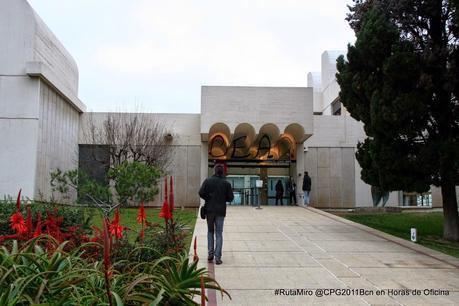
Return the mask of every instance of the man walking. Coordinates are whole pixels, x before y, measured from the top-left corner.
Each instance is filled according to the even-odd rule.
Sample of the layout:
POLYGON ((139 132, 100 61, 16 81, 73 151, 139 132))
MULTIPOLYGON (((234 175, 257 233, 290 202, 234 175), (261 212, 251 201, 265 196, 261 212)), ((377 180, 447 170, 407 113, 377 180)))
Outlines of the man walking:
POLYGON ((216 164, 214 168, 215 174, 211 177, 206 179, 203 183, 199 191, 200 197, 205 200, 207 213, 206 215, 208 230, 208 260, 209 262, 213 260, 215 255, 215 263, 218 265, 222 264, 222 259, 221 261, 223 239, 222 235, 223 229, 224 219, 226 215, 226 202, 231 202, 234 198, 231 184, 225 180, 224 173, 224 167, 220 164, 216 164), (214 233, 215 235, 215 246, 214 243, 214 233))
POLYGON ((309 176, 307 171, 305 171, 304 174, 302 187, 304 198, 304 204, 305 206, 309 205, 309 197, 311 189, 311 179, 309 176))

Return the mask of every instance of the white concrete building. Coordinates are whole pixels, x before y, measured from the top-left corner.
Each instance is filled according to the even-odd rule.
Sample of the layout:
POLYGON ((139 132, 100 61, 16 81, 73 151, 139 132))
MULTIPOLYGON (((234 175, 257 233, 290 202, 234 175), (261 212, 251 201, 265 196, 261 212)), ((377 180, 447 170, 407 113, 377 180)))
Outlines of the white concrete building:
MULTIPOLYGON (((144 114, 152 123, 161 122, 173 136, 174 154, 170 173, 175 179, 175 199, 178 206, 199 206, 199 198, 197 192, 201 183, 211 172, 215 162, 224 162, 228 169, 227 179, 232 183, 236 193, 234 204, 246 204, 261 201, 265 204, 274 204, 274 185, 279 179, 285 182, 290 175, 295 179, 300 190, 303 171, 308 171, 312 179, 311 206, 323 208, 349 208, 363 206, 373 206, 370 187, 360 180, 360 167, 355 159, 356 144, 365 137, 361 124, 350 117, 338 99, 339 87, 335 79, 337 57, 344 52, 328 50, 322 54, 321 72, 307 74, 307 87, 288 88, 284 87, 247 87, 203 86, 201 93, 201 114, 144 114), (255 188, 256 180, 263 180, 264 186, 260 191, 255 188)), ((108 113, 86 113, 84 104, 78 99, 78 68, 71 56, 25 0, 0 0, 0 122, 0 141, 4 146, 0 153, 0 195, 15 195, 21 187, 26 197, 48 200, 51 196, 49 172, 57 168, 64 170, 77 168, 89 146, 97 145, 86 138, 85 133, 90 117, 99 125, 107 118, 108 113)), ((404 199, 402 192, 392 192, 387 205, 396 206, 403 205, 404 199)), ((434 192, 434 205, 440 205, 441 201, 434 192)), ((158 199, 151 205, 160 205, 158 199)))

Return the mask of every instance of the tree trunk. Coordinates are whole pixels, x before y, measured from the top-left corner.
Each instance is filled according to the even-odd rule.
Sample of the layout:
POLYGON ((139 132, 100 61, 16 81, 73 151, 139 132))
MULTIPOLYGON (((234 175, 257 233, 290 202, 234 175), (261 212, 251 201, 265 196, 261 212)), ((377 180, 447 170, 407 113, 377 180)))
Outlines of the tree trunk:
POLYGON ((443 212, 444 216, 443 233, 443 238, 449 240, 455 241, 459 241, 459 218, 457 202, 455 185, 453 181, 443 181, 441 185, 441 189, 443 201, 443 212))

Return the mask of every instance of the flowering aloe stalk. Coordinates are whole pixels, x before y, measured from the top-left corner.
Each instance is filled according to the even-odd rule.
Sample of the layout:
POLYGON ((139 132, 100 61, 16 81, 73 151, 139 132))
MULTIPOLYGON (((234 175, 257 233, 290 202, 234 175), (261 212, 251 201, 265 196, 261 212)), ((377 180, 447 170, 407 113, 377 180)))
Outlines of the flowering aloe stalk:
POLYGON ((110 306, 112 305, 112 302, 110 288, 110 276, 109 274, 110 264, 111 242, 109 228, 110 226, 108 216, 104 216, 103 225, 104 257, 103 255, 104 261, 104 272, 105 284, 107 296, 109 303, 110 306))
POLYGON ((140 233, 140 237, 143 241, 144 235, 144 227, 146 220, 146 215, 143 200, 140 205, 137 217, 137 222, 141 224, 142 228, 140 233))
POLYGON ((15 230, 18 235, 22 235, 26 233, 27 233, 27 227, 25 223, 25 221, 20 211, 21 199, 20 200, 22 188, 21 188, 18 194, 16 205, 17 210, 16 211, 10 218, 10 225, 11 229, 15 230))
POLYGON ((170 209, 168 204, 167 187, 167 176, 165 179, 165 192, 163 205, 161 210, 158 217, 166 219, 165 220, 166 230, 167 232, 168 226, 168 220, 171 219, 171 214, 170 209))
POLYGON ((110 234, 118 239, 122 238, 123 237, 123 233, 124 227, 120 225, 120 218, 119 209, 118 207, 115 211, 115 214, 114 219, 110 225, 110 234))

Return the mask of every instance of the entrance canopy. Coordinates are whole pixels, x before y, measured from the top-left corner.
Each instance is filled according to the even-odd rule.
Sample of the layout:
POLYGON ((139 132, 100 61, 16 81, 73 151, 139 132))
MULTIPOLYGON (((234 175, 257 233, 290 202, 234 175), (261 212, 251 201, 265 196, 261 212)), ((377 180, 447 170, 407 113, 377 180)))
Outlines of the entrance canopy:
POLYGON ((259 130, 255 130, 254 126, 248 123, 241 123, 237 125, 235 129, 231 131, 229 127, 224 123, 220 122, 212 125, 208 134, 208 149, 209 159, 226 160, 296 160, 296 147, 304 141, 304 129, 300 124, 294 123, 288 125, 285 129, 281 131, 278 126, 272 123, 268 123, 261 126, 259 130))

